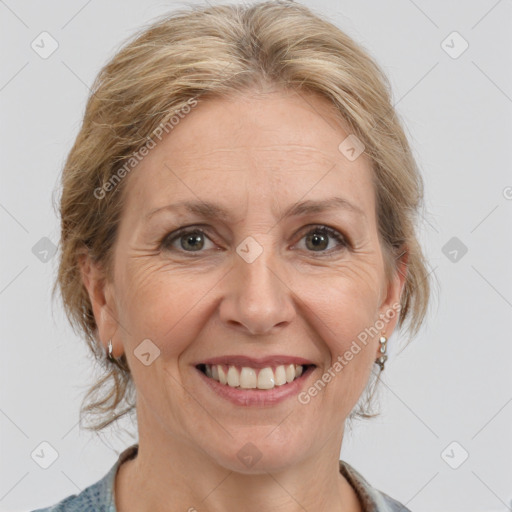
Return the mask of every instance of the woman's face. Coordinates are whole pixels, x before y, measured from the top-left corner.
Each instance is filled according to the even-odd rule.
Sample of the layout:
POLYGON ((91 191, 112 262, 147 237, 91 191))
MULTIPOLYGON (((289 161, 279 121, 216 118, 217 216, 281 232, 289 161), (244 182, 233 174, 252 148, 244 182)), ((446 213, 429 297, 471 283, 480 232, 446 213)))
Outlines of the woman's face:
MULTIPOLYGON (((403 277, 399 272, 391 283, 385 280, 383 252, 378 240, 375 197, 369 160, 363 152, 357 159, 338 148, 348 135, 329 113, 327 101, 307 93, 275 93, 205 101, 191 110, 127 177, 126 199, 115 247, 114 274, 103 289, 104 299, 93 302, 101 341, 112 338, 116 357, 125 351, 136 387, 140 440, 160 446, 175 442, 233 471, 254 472, 288 467, 304 459, 328 452, 337 460, 345 421, 364 389, 378 353, 380 331, 390 335, 395 325, 403 277), (257 385, 262 365, 261 386, 273 389, 237 389, 209 378, 197 366, 208 361, 222 363, 233 387, 242 367, 244 386, 257 385), (297 381, 277 386, 295 360, 313 365, 297 381)), ((91 293, 90 279, 84 278, 91 293)))

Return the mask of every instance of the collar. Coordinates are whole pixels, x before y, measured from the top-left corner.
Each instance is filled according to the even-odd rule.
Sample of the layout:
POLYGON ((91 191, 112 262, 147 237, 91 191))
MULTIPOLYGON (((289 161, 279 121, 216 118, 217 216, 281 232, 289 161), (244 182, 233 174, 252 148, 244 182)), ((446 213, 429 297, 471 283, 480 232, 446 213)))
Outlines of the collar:
POLYGON ((411 512, 405 506, 390 497, 386 494, 373 487, 355 468, 345 461, 339 460, 340 471, 354 489, 362 504, 363 512, 411 512))

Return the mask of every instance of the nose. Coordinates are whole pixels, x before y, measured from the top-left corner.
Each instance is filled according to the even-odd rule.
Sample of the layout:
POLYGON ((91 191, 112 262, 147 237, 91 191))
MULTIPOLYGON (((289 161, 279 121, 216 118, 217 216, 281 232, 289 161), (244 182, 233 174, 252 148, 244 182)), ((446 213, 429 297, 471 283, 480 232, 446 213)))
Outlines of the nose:
POLYGON ((238 254, 234 254, 234 266, 225 278, 225 285, 223 298, 219 308, 220 318, 224 323, 250 334, 255 335, 270 334, 277 327, 283 328, 291 322, 295 314, 295 310, 292 298, 293 294, 283 268, 278 263, 270 248, 265 247, 262 253, 253 262, 248 262, 238 254))

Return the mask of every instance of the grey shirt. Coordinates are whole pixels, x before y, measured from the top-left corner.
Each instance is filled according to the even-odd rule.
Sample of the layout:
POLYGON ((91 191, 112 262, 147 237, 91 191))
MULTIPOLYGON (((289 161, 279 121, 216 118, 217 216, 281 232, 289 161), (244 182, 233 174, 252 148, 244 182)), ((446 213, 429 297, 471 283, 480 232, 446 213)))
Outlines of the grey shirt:
MULTIPOLYGON (((115 476, 119 467, 124 461, 136 457, 138 450, 138 443, 129 447, 122 452, 116 462, 104 477, 78 494, 71 495, 50 507, 35 510, 31 512, 116 512, 114 493, 115 476)), ((362 504, 363 512, 412 512, 404 506, 384 493, 374 488, 351 466, 347 462, 339 460, 340 471, 355 490, 362 504)))

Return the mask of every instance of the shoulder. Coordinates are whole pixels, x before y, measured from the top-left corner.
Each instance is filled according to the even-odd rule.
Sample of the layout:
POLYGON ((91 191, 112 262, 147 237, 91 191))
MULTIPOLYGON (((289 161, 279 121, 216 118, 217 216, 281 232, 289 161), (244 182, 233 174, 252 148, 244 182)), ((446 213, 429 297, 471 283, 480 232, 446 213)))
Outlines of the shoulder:
POLYGON ((372 486, 357 470, 345 461, 340 461, 340 471, 354 488, 359 497, 363 507, 363 512, 371 511, 382 512, 412 512, 398 501, 392 498, 388 495, 372 486))
POLYGON ((392 498, 386 494, 380 491, 376 490, 377 494, 378 492, 388 508, 389 512, 411 512, 410 509, 406 508, 403 504, 392 498))
POLYGON ((97 482, 86 488, 78 494, 71 495, 60 501, 52 506, 32 511, 33 512, 84 512, 93 510, 99 512, 112 512, 111 504, 111 494, 108 485, 110 480, 111 470, 110 472, 97 482))
POLYGON ((110 512, 110 506, 107 495, 104 491, 103 478, 101 480, 88 487, 78 494, 71 495, 60 501, 52 506, 32 511, 33 512, 83 512, 93 510, 100 512, 110 512))
POLYGON ((74 494, 67 497, 52 506, 31 511, 33 512, 116 512, 114 498, 114 486, 115 476, 119 466, 125 459, 134 457, 137 453, 138 445, 133 445, 122 452, 118 459, 105 476, 95 483, 87 487, 78 494, 74 494))

